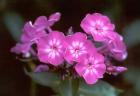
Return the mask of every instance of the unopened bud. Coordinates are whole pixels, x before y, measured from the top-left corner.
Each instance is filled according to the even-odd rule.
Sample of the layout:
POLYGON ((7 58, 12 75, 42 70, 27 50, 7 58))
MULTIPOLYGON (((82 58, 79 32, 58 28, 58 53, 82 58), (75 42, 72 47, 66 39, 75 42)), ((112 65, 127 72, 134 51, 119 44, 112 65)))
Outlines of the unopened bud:
POLYGON ((49 70, 49 67, 46 65, 39 65, 35 68, 34 72, 44 72, 49 70))

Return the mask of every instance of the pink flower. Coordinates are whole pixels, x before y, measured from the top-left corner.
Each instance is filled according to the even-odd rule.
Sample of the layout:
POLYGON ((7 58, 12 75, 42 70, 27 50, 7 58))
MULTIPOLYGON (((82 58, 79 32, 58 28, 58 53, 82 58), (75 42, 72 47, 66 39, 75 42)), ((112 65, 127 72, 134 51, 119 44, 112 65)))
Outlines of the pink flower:
POLYGON ((63 43, 65 39, 63 38, 65 38, 63 33, 62 32, 54 31, 50 33, 45 37, 41 38, 37 44, 38 56, 40 61, 45 63, 49 63, 56 66, 63 63, 64 59, 63 58, 63 53, 65 50, 64 44, 63 43))
POLYGON ((39 16, 33 25, 31 21, 30 21, 25 24, 23 29, 23 33, 21 37, 21 41, 24 42, 34 42, 34 43, 38 41, 38 39, 40 39, 42 37, 47 35, 45 31, 46 30, 44 30, 47 25, 47 18, 44 16, 40 16, 40 18, 39 16))
POLYGON ((114 25, 113 23, 112 25, 108 17, 103 15, 99 13, 95 13, 93 14, 87 14, 86 17, 82 20, 81 25, 82 29, 87 33, 92 35, 95 41, 102 41, 106 40, 106 36, 107 38, 109 34, 110 36, 110 32, 114 31, 115 26, 114 25))
POLYGON ((52 31, 50 27, 56 22, 60 19, 61 14, 59 12, 55 12, 57 13, 52 14, 49 18, 48 20, 46 16, 41 16, 36 19, 34 24, 33 25, 31 21, 29 21, 24 25, 23 32, 22 34, 20 43, 19 43, 11 49, 11 52, 17 53, 18 54, 23 53, 24 55, 27 51, 27 54, 31 48, 31 45, 38 42, 39 39, 46 36, 48 31, 49 32, 51 32, 52 31), (47 29, 47 32, 46 31, 47 29))
POLYGON ((104 63, 104 58, 101 54, 97 53, 93 53, 91 54, 86 56, 82 58, 80 62, 77 64, 76 63, 75 69, 78 74, 84 78, 88 85, 89 84, 93 84, 97 82, 99 78, 103 78, 103 74, 105 73, 106 69, 106 67, 104 63))
POLYGON ((31 21, 30 21, 25 24, 23 30, 23 34, 21 38, 21 41, 24 42, 37 42, 38 39, 41 39, 39 38, 47 35, 46 33, 46 29, 49 33, 50 32, 52 31, 50 27, 53 25, 54 25, 55 22, 59 21, 61 14, 59 12, 55 12, 57 13, 52 14, 49 18, 48 20, 46 16, 41 16, 36 19, 34 24, 33 25, 31 21))
POLYGON ((109 51, 110 51, 112 56, 116 59, 119 60, 123 60, 127 58, 127 52, 125 43, 123 41, 123 37, 117 33, 115 32, 111 32, 113 33, 109 36, 108 45, 109 51))
POLYGON ((126 71, 128 69, 126 67, 120 66, 116 66, 110 65, 112 66, 107 66, 107 71, 106 69, 107 73, 117 76, 115 75, 117 75, 126 71))
POLYGON ((95 51, 95 48, 91 42, 87 40, 87 39, 86 35, 80 32, 78 32, 72 35, 67 36, 66 38, 66 42, 65 46, 67 46, 66 51, 64 55, 64 57, 68 63, 69 62, 71 64, 74 62, 72 61, 78 62, 81 57, 86 54, 87 54, 92 51, 95 51))
POLYGON ((13 47, 11 48, 11 52, 18 54, 22 53, 24 54, 28 53, 27 54, 29 53, 31 44, 29 43, 18 43, 13 47))

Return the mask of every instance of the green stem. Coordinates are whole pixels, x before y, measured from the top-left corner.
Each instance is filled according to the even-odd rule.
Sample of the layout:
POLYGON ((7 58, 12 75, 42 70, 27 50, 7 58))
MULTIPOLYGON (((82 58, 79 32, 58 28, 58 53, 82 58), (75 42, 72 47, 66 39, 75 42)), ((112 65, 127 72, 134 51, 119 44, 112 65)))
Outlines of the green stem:
MULTIPOLYGON (((36 83, 32 80, 31 79, 30 86, 30 96, 36 96, 36 83)), ((31 60, 32 61, 28 62, 28 66, 29 66, 31 72, 33 72, 34 68, 35 70, 35 65, 33 61, 31 60)))
POLYGON ((35 82, 31 80, 30 92, 30 96, 36 96, 36 83, 35 82))

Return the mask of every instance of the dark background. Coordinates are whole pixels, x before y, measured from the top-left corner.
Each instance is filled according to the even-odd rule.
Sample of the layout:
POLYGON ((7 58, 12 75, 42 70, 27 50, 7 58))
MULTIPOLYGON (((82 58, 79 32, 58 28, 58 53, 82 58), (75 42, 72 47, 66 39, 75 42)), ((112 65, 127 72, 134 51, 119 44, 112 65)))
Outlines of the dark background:
MULTIPOLYGON (((48 16, 55 12, 61 12, 62 14, 61 20, 53 26, 53 29, 62 30, 60 31, 66 32, 70 26, 74 26, 73 27, 75 31, 82 31, 80 27, 80 23, 81 21, 87 13, 99 12, 107 15, 111 18, 112 22, 116 24, 116 29, 120 34, 124 35, 124 38, 128 46, 128 58, 123 62, 117 62, 118 64, 122 64, 128 67, 128 71, 123 74, 116 76, 118 77, 110 76, 106 76, 105 80, 116 87, 125 90, 120 96, 140 96, 140 68, 140 24, 140 0, 0 0, 0 96, 30 96, 30 77, 26 76, 23 70, 24 63, 23 63, 16 59, 16 56, 10 52, 10 48, 16 44, 15 39, 19 39, 23 25, 26 21, 30 20, 34 21, 38 16, 43 15, 48 16)), ((48 96, 53 92, 48 88, 38 85, 37 92, 36 96, 48 96)))

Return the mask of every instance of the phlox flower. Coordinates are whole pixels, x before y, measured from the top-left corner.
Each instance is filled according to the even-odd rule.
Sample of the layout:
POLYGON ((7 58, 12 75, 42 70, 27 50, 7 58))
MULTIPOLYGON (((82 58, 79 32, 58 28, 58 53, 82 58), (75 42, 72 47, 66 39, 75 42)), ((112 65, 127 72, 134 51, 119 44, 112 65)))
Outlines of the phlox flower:
POLYGON ((29 21, 26 23, 25 24, 22 31, 23 31, 21 38, 21 39, 20 43, 16 44, 16 46, 14 46, 11 50, 11 52, 18 53, 16 54, 22 53, 24 54, 29 52, 31 48, 31 45, 38 42, 39 39, 46 36, 48 31, 49 32, 51 32, 52 31, 50 27, 53 25, 54 25, 55 22, 59 21, 61 14, 58 12, 55 13, 51 15, 50 15, 48 19, 47 18, 46 16, 39 16, 35 21, 33 25, 32 21, 29 21), (47 32, 46 31, 47 29, 47 32))
POLYGON ((99 13, 94 13, 92 14, 87 14, 85 18, 82 20, 80 25, 83 30, 87 33, 92 35, 95 41, 102 41, 106 40, 106 37, 111 34, 109 33, 112 32, 115 28, 114 24, 111 23, 108 17, 99 13))
POLYGON ((112 56, 116 59, 120 61, 123 60, 127 58, 127 51, 126 46, 123 40, 123 37, 117 33, 116 32, 112 32, 112 34, 110 36, 107 44, 110 52, 111 52, 111 56, 112 56))
POLYGON ((47 27, 47 18, 45 16, 41 16, 37 18, 34 24, 33 25, 31 21, 30 21, 25 24, 23 29, 23 33, 21 37, 21 41, 24 42, 35 42, 33 43, 37 42, 37 41, 39 38, 44 36, 47 35, 44 29, 47 27))
POLYGON ((42 37, 47 35, 44 29, 45 27, 46 17, 44 16, 40 16, 40 18, 39 16, 33 25, 31 21, 30 21, 25 24, 23 29, 23 33, 22 34, 20 43, 17 43, 16 46, 14 46, 11 50, 11 52, 13 52, 17 54, 22 53, 24 54, 29 53, 31 46, 33 43, 37 43, 38 39, 40 39, 42 37))
POLYGON ((65 54, 64 52, 64 56, 65 60, 71 64, 74 62, 72 61, 78 62, 81 57, 92 51, 95 51, 95 48, 91 42, 87 40, 87 37, 84 33, 78 32, 72 35, 68 35, 66 38, 65 46, 67 46, 66 49, 65 54))
POLYGON ((115 76, 126 71, 128 69, 126 67, 122 66, 116 66, 110 65, 112 66, 107 66, 107 68, 106 72, 110 74, 115 75, 115 76))
POLYGON ((50 27, 53 25, 54 25, 55 22, 59 21, 61 15, 59 12, 55 12, 57 13, 52 14, 49 18, 48 20, 46 16, 40 16, 36 19, 34 24, 33 25, 31 21, 30 21, 25 24, 23 29, 23 33, 21 39, 22 42, 32 42, 30 41, 34 42, 38 42, 37 41, 39 38, 47 35, 46 32, 47 34, 46 29, 49 33, 50 32, 52 31, 50 27))
POLYGON ((41 38, 37 44, 38 56, 38 57, 40 61, 45 63, 49 63, 56 66, 62 64, 64 60, 63 55, 64 50, 65 52, 65 47, 63 43, 65 39, 65 37, 63 33, 62 32, 54 31, 50 33, 45 37, 41 38))
POLYGON ((106 67, 104 63, 104 57, 100 54, 96 52, 93 53, 81 58, 80 60, 81 61, 77 63, 75 67, 76 72, 82 77, 84 78, 87 84, 93 84, 97 82, 99 78, 103 78, 103 74, 105 73, 106 69, 106 67))

